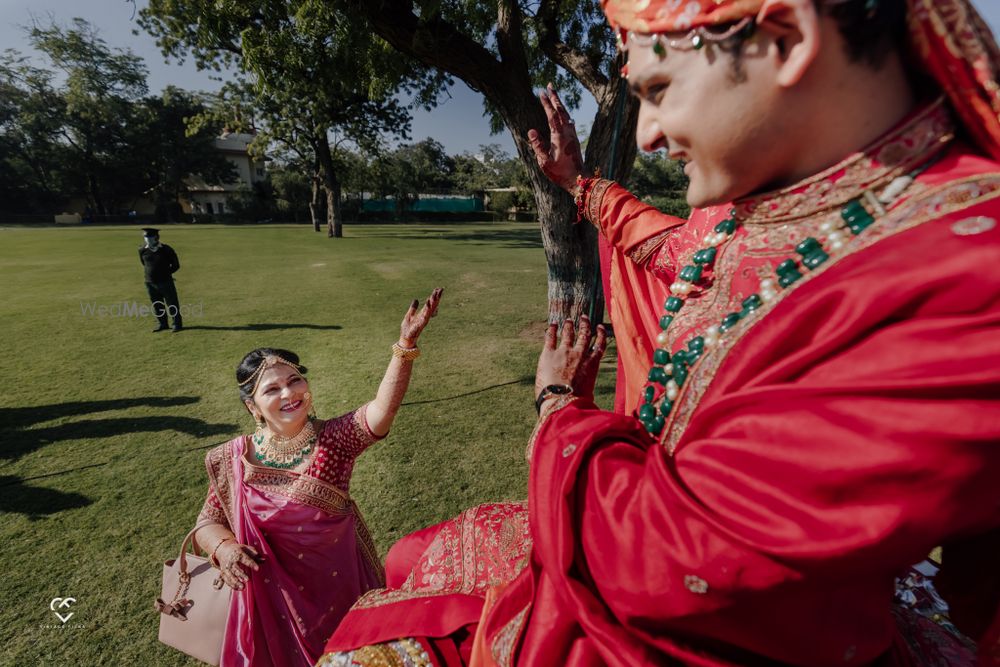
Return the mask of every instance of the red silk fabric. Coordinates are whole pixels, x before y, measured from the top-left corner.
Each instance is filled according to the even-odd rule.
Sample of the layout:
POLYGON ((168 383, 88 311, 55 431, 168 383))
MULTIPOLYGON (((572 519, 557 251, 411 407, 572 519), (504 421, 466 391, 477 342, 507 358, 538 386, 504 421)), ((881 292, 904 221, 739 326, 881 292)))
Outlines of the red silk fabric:
POLYGON ((677 228, 678 235, 703 234, 726 216, 727 206, 693 210, 688 221, 664 214, 653 207, 638 200, 629 192, 616 184, 611 184, 603 195, 599 221, 602 243, 607 245, 607 270, 602 266, 610 286, 609 311, 614 330, 618 361, 614 411, 623 414, 631 414, 638 405, 660 329, 659 322, 665 299, 670 296, 669 287, 679 269, 674 257, 679 235, 669 237, 646 265, 637 264, 630 256, 636 247, 647 241, 677 228))
POLYGON ((525 503, 486 503, 469 509, 455 518, 410 534, 392 546, 386 560, 386 589, 369 592, 357 603, 327 643, 325 652, 344 651, 410 636, 419 637, 422 644, 433 648, 443 664, 451 665, 459 657, 467 665, 473 643, 473 631, 482 613, 484 600, 491 587, 511 581, 524 566, 531 546, 525 503))
MULTIPOLYGON (((495 649, 515 636, 518 665, 660 665, 673 658, 692 665, 777 664, 811 665, 916 664, 898 636, 890 609, 894 576, 944 542, 946 569, 949 553, 961 554, 974 538, 982 544, 1000 531, 1000 414, 1000 271, 1000 200, 993 198, 890 237, 845 259, 784 300, 742 339, 715 373, 672 458, 629 417, 602 412, 579 402, 553 414, 536 437, 529 486, 531 532, 534 540, 531 564, 504 592, 483 628, 495 649), (970 219, 981 222, 979 233, 965 235, 970 219)), ((978 597, 983 642, 994 641, 996 598, 989 600, 982 570, 959 573, 957 616, 973 612, 978 597)), ((956 150, 921 178, 929 185, 999 172, 998 165, 956 150)), ((984 642, 979 661, 987 665, 997 646, 984 642)), ((982 560, 996 552, 972 550, 982 560)))
POLYGON ((910 48, 921 70, 929 74, 945 92, 975 145, 1000 161, 1000 50, 989 28, 968 0, 909 0, 909 34, 910 48))

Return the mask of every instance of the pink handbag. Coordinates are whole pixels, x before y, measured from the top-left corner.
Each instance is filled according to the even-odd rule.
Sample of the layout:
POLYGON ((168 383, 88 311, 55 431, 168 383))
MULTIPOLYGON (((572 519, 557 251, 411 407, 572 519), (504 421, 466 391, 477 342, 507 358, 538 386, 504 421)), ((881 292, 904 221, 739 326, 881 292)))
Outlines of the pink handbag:
POLYGON ((159 640, 164 643, 210 665, 218 665, 220 661, 232 591, 227 585, 218 590, 212 585, 218 574, 206 558, 186 553, 194 534, 201 526, 197 526, 184 538, 178 558, 164 561, 161 596, 153 606, 160 613, 159 640))

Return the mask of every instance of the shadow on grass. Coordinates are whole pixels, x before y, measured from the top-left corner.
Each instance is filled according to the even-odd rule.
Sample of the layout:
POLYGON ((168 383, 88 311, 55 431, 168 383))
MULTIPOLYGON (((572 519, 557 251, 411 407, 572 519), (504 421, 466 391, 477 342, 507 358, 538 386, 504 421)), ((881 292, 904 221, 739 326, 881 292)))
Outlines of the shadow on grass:
MULTIPOLYGON (((83 439, 97 439, 131 433, 173 431, 195 436, 211 436, 231 433, 237 426, 230 424, 214 424, 192 417, 173 415, 142 417, 83 419, 50 427, 32 428, 37 424, 70 417, 83 417, 99 412, 143 406, 154 407, 177 407, 197 403, 198 397, 141 397, 116 400, 80 401, 22 408, 0 408, 0 442, 5 443, 0 452, 0 459, 12 461, 54 442, 83 439)), ((106 463, 95 463, 71 469, 26 478, 15 476, 0 476, 0 512, 19 513, 32 519, 91 504, 92 500, 80 494, 24 485, 27 481, 66 474, 88 468, 102 466, 106 463)))
POLYGON ((463 393, 447 397, 404 402, 400 405, 404 406, 421 405, 449 401, 474 395, 498 388, 514 385, 533 385, 535 380, 534 376, 525 376, 519 379, 493 385, 463 393))
POLYGON ((91 414, 111 410, 120 410, 138 406, 169 407, 188 405, 199 401, 198 397, 141 397, 116 400, 82 401, 25 408, 0 408, 0 442, 5 443, 0 452, 0 459, 13 460, 54 442, 83 439, 97 439, 133 433, 169 431, 181 432, 193 436, 208 436, 232 432, 237 426, 230 424, 212 424, 196 418, 177 415, 83 419, 49 427, 31 428, 36 424, 68 417, 84 417, 91 414))
POLYGON ((34 424, 64 417, 140 406, 161 407, 171 407, 196 403, 201 399, 195 397, 142 397, 126 399, 114 399, 95 401, 80 401, 23 408, 0 408, 0 430, 21 430, 34 424))
POLYGON ((11 448, 7 448, 0 457, 5 458, 15 458, 42 445, 69 440, 95 439, 139 433, 152 433, 166 431, 180 432, 192 436, 200 437, 231 433, 237 426, 233 424, 214 424, 192 417, 169 415, 160 416, 87 419, 50 427, 38 428, 23 432, 18 435, 26 443, 17 443, 11 448), (37 446, 30 446, 30 442, 36 442, 37 446))
POLYGON ((250 324, 239 326, 217 326, 203 325, 185 326, 183 330, 207 330, 230 331, 268 331, 288 329, 335 330, 343 329, 340 325, 295 324, 274 323, 261 323, 257 324, 250 324))
POLYGON ((94 501, 78 493, 69 493, 53 489, 25 486, 21 478, 9 476, 0 476, 0 514, 7 513, 17 513, 25 515, 29 520, 34 520, 66 510, 88 506, 94 501))

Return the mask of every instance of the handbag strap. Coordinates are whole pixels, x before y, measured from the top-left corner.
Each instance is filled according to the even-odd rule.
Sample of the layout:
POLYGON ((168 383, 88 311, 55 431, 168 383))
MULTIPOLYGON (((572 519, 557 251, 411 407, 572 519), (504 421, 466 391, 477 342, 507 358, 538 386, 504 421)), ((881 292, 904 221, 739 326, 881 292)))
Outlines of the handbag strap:
POLYGON ((187 569, 187 549, 197 531, 212 522, 203 522, 198 524, 187 534, 182 542, 180 552, 177 560, 178 568, 178 587, 171 602, 167 602, 162 598, 158 598, 154 604, 154 608, 160 612, 187 621, 185 612, 190 601, 186 597, 190 582, 190 575, 187 569))
POLYGON ((210 521, 204 521, 199 523, 187 534, 182 542, 178 559, 178 571, 182 579, 188 577, 187 564, 187 559, 186 557, 189 544, 193 541, 195 533, 202 528, 216 522, 210 521))

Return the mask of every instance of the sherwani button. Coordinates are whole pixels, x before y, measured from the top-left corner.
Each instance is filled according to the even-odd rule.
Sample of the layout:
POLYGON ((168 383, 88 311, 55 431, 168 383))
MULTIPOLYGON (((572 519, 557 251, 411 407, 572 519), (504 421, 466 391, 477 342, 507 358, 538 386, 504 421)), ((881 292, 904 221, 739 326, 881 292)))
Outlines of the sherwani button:
POLYGON ((955 234, 961 236, 967 236, 979 234, 993 229, 997 223, 995 219, 983 216, 964 219, 955 223, 951 227, 951 231, 955 234))
POLYGON ((684 576, 684 585, 690 592, 701 595, 708 593, 708 583, 703 579, 695 575, 689 575, 684 576))

